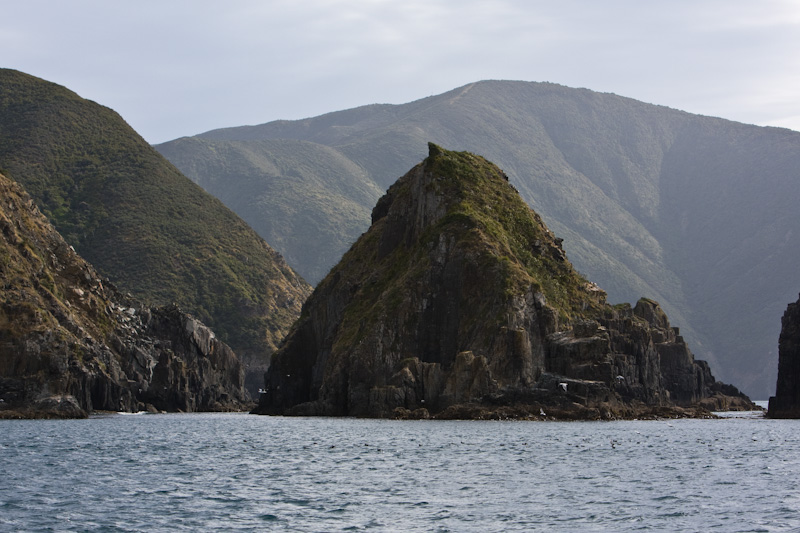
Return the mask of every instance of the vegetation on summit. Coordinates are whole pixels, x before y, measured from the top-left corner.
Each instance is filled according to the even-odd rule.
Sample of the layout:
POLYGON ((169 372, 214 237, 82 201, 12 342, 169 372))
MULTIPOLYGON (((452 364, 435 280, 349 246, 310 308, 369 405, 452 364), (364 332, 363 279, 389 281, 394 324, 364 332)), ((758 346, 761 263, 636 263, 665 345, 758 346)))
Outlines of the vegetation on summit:
MULTIPOLYGON (((324 295, 329 284, 348 279, 361 288, 345 311, 337 343, 343 346, 354 345, 358 333, 368 331, 371 324, 395 313, 420 279, 427 279, 432 268, 430 251, 446 240, 468 255, 474 254, 476 262, 482 267, 488 265, 493 277, 478 280, 493 287, 491 291, 472 292, 476 287, 466 285, 458 288, 464 299, 460 304, 463 314, 473 313, 487 322, 482 327, 490 329, 496 327, 493 316, 484 316, 474 310, 496 306, 498 299, 506 300, 530 290, 542 293, 564 322, 580 317, 593 305, 586 289, 592 285, 574 270, 561 249, 561 242, 544 225, 540 217, 525 204, 499 168, 482 157, 468 152, 450 152, 430 143, 430 156, 420 165, 419 171, 436 175, 427 192, 442 201, 435 215, 426 213, 425 218, 439 216, 434 223, 424 227, 424 232, 415 238, 408 233, 389 251, 387 237, 398 231, 416 233, 408 227, 386 228, 393 221, 380 221, 389 207, 380 202, 373 211, 373 228, 354 244, 341 261, 320 284, 320 292, 324 295), (363 287, 358 279, 371 279, 370 283, 363 287)), ((395 204, 415 202, 414 193, 409 190, 410 177, 396 182, 380 201, 395 204)))

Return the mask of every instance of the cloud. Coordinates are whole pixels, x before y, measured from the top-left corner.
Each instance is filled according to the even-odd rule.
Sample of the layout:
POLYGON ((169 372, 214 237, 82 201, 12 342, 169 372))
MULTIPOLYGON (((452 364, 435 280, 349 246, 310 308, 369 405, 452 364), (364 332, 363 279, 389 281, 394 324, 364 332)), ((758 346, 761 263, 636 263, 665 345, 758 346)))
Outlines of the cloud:
POLYGON ((539 0, 408 0, 401 2, 386 0, 239 0, 225 3, 208 0, 140 0, 136 2, 0 0, 0 58, 3 64, 48 79, 117 110, 152 143, 219 127, 303 117, 370 103, 402 103, 483 79, 514 79, 552 82, 604 91, 700 113, 763 124, 781 124, 800 129, 800 104, 795 97, 800 87, 797 51, 800 47, 800 9, 791 1, 712 0, 701 2, 682 0, 667 2, 564 0, 558 3, 539 0))

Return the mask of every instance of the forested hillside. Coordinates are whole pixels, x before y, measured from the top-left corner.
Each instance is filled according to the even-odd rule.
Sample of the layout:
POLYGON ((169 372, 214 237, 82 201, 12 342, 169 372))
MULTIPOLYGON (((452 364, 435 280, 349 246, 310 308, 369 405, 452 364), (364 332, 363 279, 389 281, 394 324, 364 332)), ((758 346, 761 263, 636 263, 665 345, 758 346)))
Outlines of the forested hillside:
POLYGON ((0 169, 24 186, 45 214, 74 249, 125 292, 151 304, 176 303, 214 329, 217 334, 232 347, 251 370, 251 389, 257 387, 270 354, 296 317, 310 288, 252 229, 222 203, 186 178, 110 109, 84 99, 65 88, 13 70, 4 69, 0 71, 0 169))

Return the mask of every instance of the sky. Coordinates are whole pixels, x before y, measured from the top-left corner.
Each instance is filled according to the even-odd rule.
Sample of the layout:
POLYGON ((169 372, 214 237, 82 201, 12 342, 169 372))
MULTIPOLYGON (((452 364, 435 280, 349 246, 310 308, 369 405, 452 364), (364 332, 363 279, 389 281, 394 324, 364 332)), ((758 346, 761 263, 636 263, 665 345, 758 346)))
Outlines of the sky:
POLYGON ((87 98, 114 109, 149 142, 154 144, 222 127, 258 124, 280 119, 298 119, 374 103, 402 104, 485 79, 544 81, 612 93, 681 110, 753 124, 800 129, 800 1, 794 0, 558 0, 125 0, 0 0, 0 67, 16 69, 66 87, 87 98))

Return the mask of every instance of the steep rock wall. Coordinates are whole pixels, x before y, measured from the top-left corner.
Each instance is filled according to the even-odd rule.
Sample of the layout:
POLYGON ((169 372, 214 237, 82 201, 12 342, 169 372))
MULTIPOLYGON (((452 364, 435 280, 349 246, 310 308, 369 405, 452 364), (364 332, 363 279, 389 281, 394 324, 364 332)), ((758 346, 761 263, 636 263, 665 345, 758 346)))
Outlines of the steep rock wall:
POLYGON ((779 340, 779 369, 775 396, 770 398, 768 412, 768 416, 775 418, 800 418, 800 298, 797 302, 789 304, 782 318, 782 325, 779 340))
POLYGON ((0 174, 0 346, 0 417, 81 416, 96 410, 135 411, 144 409, 177 411, 228 410, 245 408, 250 400, 244 388, 244 370, 232 350, 197 320, 183 313, 175 306, 149 309, 120 294, 68 245, 42 215, 19 185, 0 174))

